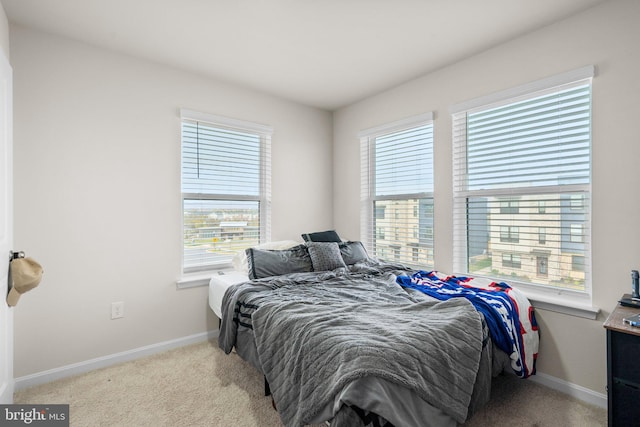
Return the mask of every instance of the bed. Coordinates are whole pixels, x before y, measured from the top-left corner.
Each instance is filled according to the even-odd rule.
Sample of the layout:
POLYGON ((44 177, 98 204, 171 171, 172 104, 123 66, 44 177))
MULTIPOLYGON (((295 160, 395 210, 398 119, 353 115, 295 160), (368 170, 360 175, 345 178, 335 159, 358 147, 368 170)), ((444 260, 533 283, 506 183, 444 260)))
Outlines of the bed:
POLYGON ((513 355, 498 348, 492 339, 487 318, 467 298, 453 298, 447 285, 454 277, 431 276, 399 264, 386 263, 369 257, 360 242, 310 242, 283 249, 269 250, 254 248, 246 250, 247 269, 213 277, 209 288, 211 309, 221 318, 219 345, 227 354, 234 350, 263 374, 268 382, 281 419, 287 427, 330 421, 332 426, 379 425, 414 426, 455 426, 464 422, 489 399, 492 377, 515 366, 513 355), (425 292, 427 282, 436 283, 435 288, 447 288, 448 298, 425 292))

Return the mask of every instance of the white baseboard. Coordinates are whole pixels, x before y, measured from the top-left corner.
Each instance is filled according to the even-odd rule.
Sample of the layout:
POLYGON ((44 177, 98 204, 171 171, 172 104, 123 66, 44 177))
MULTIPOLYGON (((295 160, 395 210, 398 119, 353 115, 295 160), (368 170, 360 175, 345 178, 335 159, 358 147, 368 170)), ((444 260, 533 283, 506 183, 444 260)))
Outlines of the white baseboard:
POLYGON ((0 387, 0 404, 13 404, 14 387, 14 383, 10 381, 5 381, 0 387))
POLYGON ((219 331, 214 329, 213 331, 205 332, 141 347, 134 349, 101 357, 32 374, 16 378, 14 389, 19 390, 76 375, 128 361, 133 360, 180 347, 200 342, 217 338, 219 331))
POLYGON ((590 404, 607 409, 607 395, 592 390, 566 381, 543 373, 538 372, 527 379, 529 380, 559 391, 568 395, 576 398, 590 404))

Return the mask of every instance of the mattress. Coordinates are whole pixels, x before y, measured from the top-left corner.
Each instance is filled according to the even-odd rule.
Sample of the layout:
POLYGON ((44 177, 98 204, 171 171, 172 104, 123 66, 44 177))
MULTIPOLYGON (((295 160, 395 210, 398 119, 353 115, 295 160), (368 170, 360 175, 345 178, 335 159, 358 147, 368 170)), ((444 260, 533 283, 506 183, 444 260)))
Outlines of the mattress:
POLYGON ((223 298, 226 291, 230 286, 240 283, 248 281, 249 279, 247 275, 243 273, 235 271, 216 275, 211 278, 209 285, 209 305, 218 318, 222 318, 222 311, 221 307, 223 298))

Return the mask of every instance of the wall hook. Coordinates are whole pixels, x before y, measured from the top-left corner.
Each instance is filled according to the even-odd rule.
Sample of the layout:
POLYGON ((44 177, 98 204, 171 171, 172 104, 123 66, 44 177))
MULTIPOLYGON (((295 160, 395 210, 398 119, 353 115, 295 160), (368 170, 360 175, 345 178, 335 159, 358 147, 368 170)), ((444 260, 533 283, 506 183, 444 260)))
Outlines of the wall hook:
POLYGON ((10 260, 12 260, 20 258, 25 258, 25 252, 23 251, 10 251, 10 260))

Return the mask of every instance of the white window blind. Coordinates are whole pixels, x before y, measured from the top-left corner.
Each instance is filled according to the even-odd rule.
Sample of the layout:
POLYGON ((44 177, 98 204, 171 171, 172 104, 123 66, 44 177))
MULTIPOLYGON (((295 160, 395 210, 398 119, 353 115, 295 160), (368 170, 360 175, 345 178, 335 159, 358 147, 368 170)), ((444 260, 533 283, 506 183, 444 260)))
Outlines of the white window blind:
POLYGON ((591 123, 591 68, 586 68, 587 75, 576 81, 544 88, 486 105, 477 105, 469 109, 458 109, 453 115, 454 163, 454 267, 457 273, 488 277, 552 292, 580 299, 590 295, 590 261, 591 123))
POLYGON ((433 133, 432 114, 430 113, 361 132, 361 170, 362 174, 361 209, 362 239, 370 253, 377 258, 388 261, 395 261, 410 265, 429 267, 433 266, 433 133))
POLYGON ((183 255, 183 271, 188 272, 225 267, 236 252, 269 239, 270 227, 270 147, 271 129, 265 126, 182 110, 182 186, 184 250, 183 255))

